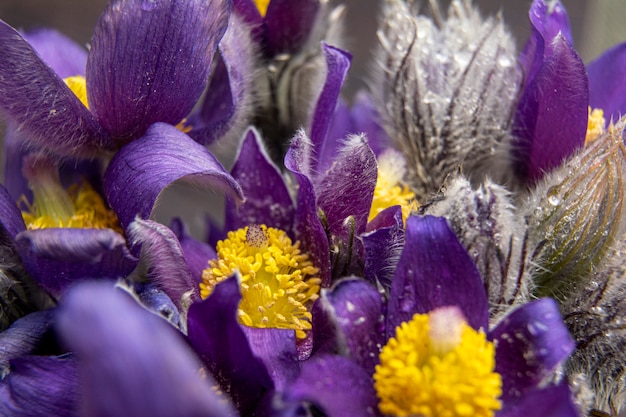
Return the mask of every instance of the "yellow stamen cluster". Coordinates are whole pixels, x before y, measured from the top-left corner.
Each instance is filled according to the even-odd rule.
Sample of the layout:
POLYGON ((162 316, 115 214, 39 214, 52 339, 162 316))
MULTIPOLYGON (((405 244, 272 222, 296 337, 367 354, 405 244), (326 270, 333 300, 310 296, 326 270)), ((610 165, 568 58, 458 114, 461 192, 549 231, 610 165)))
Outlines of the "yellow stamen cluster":
POLYGON ((396 205, 400 205, 402 209, 403 220, 406 220, 411 211, 417 209, 417 204, 414 193, 403 182, 406 170, 406 164, 403 156, 399 152, 389 149, 381 154, 378 159, 378 173, 376 186, 374 191, 374 195, 368 221, 374 219, 380 212, 389 207, 396 205))
POLYGON ((79 228, 112 229, 122 233, 117 217, 113 211, 106 207, 102 198, 88 183, 82 182, 72 186, 66 191, 58 184, 39 184, 32 186, 34 198, 34 202, 30 204, 23 195, 20 201, 22 208, 22 216, 26 225, 29 230, 52 228, 79 228))
POLYGON ((588 109, 588 124, 585 141, 586 144, 594 140, 600 136, 604 132, 605 128, 606 121, 602 109, 594 109, 592 110, 590 106, 588 109))
POLYGON ((78 75, 76 76, 68 77, 63 80, 70 89, 79 99, 85 107, 88 107, 87 93, 86 86, 86 79, 82 76, 78 75))
POLYGON ((229 277, 236 271, 240 273, 242 298, 238 310, 239 321, 247 327, 295 329, 298 339, 306 336, 305 331, 311 329, 311 314, 308 307, 318 298, 321 281, 317 276, 319 269, 314 267, 307 254, 300 253, 298 241, 294 244, 284 231, 262 225, 252 225, 229 233, 226 239, 217 243, 218 259, 209 261, 209 267, 203 271, 203 281, 200 285, 202 299, 208 297, 213 291, 216 285, 229 277))
POLYGON ((271 0, 254 0, 254 2, 262 17, 265 17, 267 10, 268 7, 271 0))
POLYGON ((374 377, 377 394, 380 400, 379 407, 383 414, 396 417, 413 416, 436 417, 490 417, 501 408, 500 398, 502 387, 501 376, 495 372, 495 349, 492 342, 487 341, 484 333, 474 330, 462 320, 437 317, 439 309, 429 314, 416 314, 411 321, 403 323, 396 331, 396 336, 391 338, 380 354, 380 363, 376 368, 374 377))

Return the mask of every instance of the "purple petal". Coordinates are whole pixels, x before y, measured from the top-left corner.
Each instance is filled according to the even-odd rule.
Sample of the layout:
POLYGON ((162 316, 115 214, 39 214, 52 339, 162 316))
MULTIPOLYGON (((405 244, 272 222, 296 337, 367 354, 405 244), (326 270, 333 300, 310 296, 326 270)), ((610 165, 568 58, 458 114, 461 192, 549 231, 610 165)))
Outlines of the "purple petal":
POLYGON ((431 216, 412 216, 407 219, 405 247, 396 270, 389 297, 386 331, 388 337, 394 336, 396 327, 409 320, 417 313, 427 313, 438 307, 457 306, 463 313, 469 325, 476 329, 488 330, 488 306, 487 295, 480 275, 470 257, 448 225, 445 219, 431 216))
POLYGON ((513 312, 497 325, 489 337, 496 342, 496 371, 502 375, 503 389, 502 399, 506 401, 511 398, 522 397, 529 391, 533 389, 555 370, 557 366, 564 362, 576 346, 561 318, 558 306, 553 299, 543 298, 524 305, 513 312))
POLYGON ((497 417, 526 417, 531 416, 554 417, 576 417, 580 416, 578 409, 574 404, 572 400, 572 394, 566 382, 557 385, 553 385, 540 389, 533 390, 527 393, 522 397, 514 401, 506 401, 503 406, 502 410, 497 413, 497 417))
POLYGON ((65 357, 30 356, 11 361, 11 371, 0 383, 0 415, 16 417, 42 417, 57 416, 62 417, 79 416, 79 405, 78 373, 76 367, 76 361, 71 357, 65 357))
POLYGON ((105 284, 89 283, 75 288, 68 295, 58 317, 58 328, 63 338, 79 360, 79 367, 84 397, 82 411, 85 415, 104 416, 171 416, 175 415, 204 416, 231 416, 232 412, 215 393, 212 388, 213 381, 207 374, 203 377, 199 374, 200 364, 180 335, 173 327, 146 311, 124 292, 105 284))
POLYGON ((267 47, 269 56, 274 56, 284 53, 294 53, 300 50, 304 45, 308 39, 313 28, 318 19, 318 14, 320 7, 320 0, 272 0, 268 6, 265 18, 267 47))
POLYGON ((39 30, 29 31, 23 35, 26 40, 49 66, 62 78, 85 74, 87 58, 87 51, 76 43, 56 30, 48 29, 37 29, 39 30))
POLYGON ((9 328, 0 333, 0 376, 8 371, 9 361, 20 357, 32 354, 48 333, 53 322, 53 318, 54 310, 50 309, 31 313, 14 322, 9 328))
POLYGON ((15 201, 6 188, 0 184, 0 230, 5 231, 13 240, 21 232, 25 230, 26 227, 20 211, 17 207, 15 201))
POLYGON ((371 378, 363 369, 348 359, 340 356, 332 356, 328 355, 314 358, 304 363, 299 378, 287 388, 285 395, 290 400, 309 401, 319 407, 325 415, 336 417, 377 416, 378 402, 371 378))
POLYGON ((217 258, 216 252, 212 246, 195 239, 188 234, 184 225, 180 219, 174 219, 169 227, 173 231, 179 242, 188 268, 196 285, 202 282, 202 273, 208 266, 208 261, 217 258))
POLYGON ((233 402, 242 415, 246 415, 260 398, 265 391, 273 388, 273 384, 269 374, 263 363, 254 354, 248 342, 246 335, 237 320, 237 311, 241 296, 238 277, 234 276, 216 286, 211 296, 199 303, 194 304, 189 308, 188 323, 188 335, 190 343, 225 392, 229 393, 233 402))
POLYGON ((127 231, 129 238, 133 245, 141 245, 141 261, 149 268, 148 273, 150 280, 158 285, 171 299, 180 311, 185 311, 190 302, 200 301, 199 290, 193 279, 185 261, 182 249, 175 235, 169 228, 154 221, 138 219, 130 224, 127 231))
POLYGON ((4 143, 4 185, 12 197, 14 202, 18 201, 23 194, 28 201, 32 201, 32 193, 28 186, 28 182, 22 172, 23 162, 23 158, 28 152, 25 146, 27 142, 23 135, 19 134, 13 124, 10 122, 6 128, 6 133, 4 143))
POLYGON ((253 26, 257 26, 261 24, 263 20, 262 16, 260 14, 259 10, 253 0, 233 0, 233 11, 244 18, 244 21, 252 25, 253 26))
POLYGON ((105 174, 104 187, 108 201, 117 214, 122 225, 126 227, 138 216, 144 219, 149 218, 160 194, 165 187, 177 180, 181 179, 221 190, 229 197, 239 200, 243 199, 242 191, 236 182, 208 150, 172 126, 164 123, 157 123, 150 127, 143 137, 123 147, 112 160, 105 174))
POLYGON ((391 146, 389 138, 379 122, 380 117, 373 103, 371 97, 366 93, 361 91, 355 96, 355 101, 351 113, 353 121, 353 133, 365 133, 369 145, 373 152, 378 155, 383 151, 391 146))
POLYGON ((42 287, 53 294, 58 295, 78 280, 93 279, 108 279, 112 280, 125 276, 133 270, 136 265, 136 260, 128 251, 124 237, 111 229, 52 228, 37 230, 28 230, 16 235, 16 249, 20 256, 26 269, 42 287))
POLYGON ((614 121, 626 113, 626 91, 624 90, 626 83, 626 43, 622 43, 608 50, 587 66, 589 79, 590 97, 590 106, 593 108, 600 108, 604 110, 607 121, 612 117, 614 121))
POLYGON ((385 344, 384 336, 383 297, 377 289, 365 281, 358 279, 340 281, 328 294, 328 298, 333 307, 339 325, 345 335, 352 360, 363 368, 368 375, 373 375, 375 366, 379 363, 380 347, 385 344))
POLYGON ((0 20, 0 52, 2 56, 0 67, 0 109, 15 125, 19 133, 29 141, 29 145, 56 155, 92 157, 101 150, 112 146, 110 139, 91 113, 70 90, 54 71, 38 55, 19 33, 0 20))
POLYGON ((337 354, 348 357, 349 355, 349 350, 346 339, 342 329, 339 324, 333 307, 329 299, 328 294, 329 290, 322 288, 319 299, 313 305, 311 311, 312 316, 311 347, 310 356, 332 354, 337 354))
POLYGON ((337 48, 321 43, 326 61, 327 71, 325 82, 320 95, 316 103, 313 115, 311 120, 310 135, 314 148, 318 154, 324 154, 323 147, 328 134, 338 101, 340 91, 350 65, 351 58, 350 54, 337 48))
POLYGON ((299 185, 296 208, 294 228, 296 237, 302 244, 302 249, 311 256, 314 265, 320 269, 321 286, 326 287, 330 286, 331 272, 329 250, 329 245, 325 230, 318 217, 315 193, 310 178, 306 175, 308 155, 307 149, 311 146, 303 131, 298 131, 285 157, 285 167, 293 173, 299 185))
POLYGON ((364 277, 374 284, 379 284, 388 291, 391 287, 396 267, 405 244, 404 226, 402 218, 401 206, 393 206, 384 210, 371 221, 368 225, 368 229, 372 228, 372 231, 361 236, 365 252, 364 277))
POLYGON ((277 167, 271 161, 256 130, 250 129, 246 135, 231 173, 235 180, 239 183, 246 198, 245 202, 237 207, 231 202, 226 203, 225 225, 227 230, 235 230, 253 224, 263 224, 286 231, 289 235, 293 237, 293 219, 295 210, 292 200, 283 178, 277 167))
POLYGON ((244 129, 252 116, 254 83, 258 62, 248 26, 242 23, 237 15, 232 14, 231 23, 226 33, 219 44, 219 54, 198 118, 189 118, 193 129, 189 134, 192 138, 202 144, 207 145, 218 139, 226 140, 239 140, 244 129))
POLYGON ((257 328, 242 326, 254 355, 258 358, 262 360, 270 375, 276 390, 281 391, 296 378, 300 370, 296 345, 295 332, 289 329, 257 328))
POLYGON ((544 173, 558 166, 569 156, 583 146, 586 134, 589 91, 586 70, 579 56, 563 36, 558 35, 550 45, 551 52, 546 58, 533 80, 525 87, 516 112, 514 126, 514 133, 518 138, 515 151, 520 162, 518 167, 520 175, 528 181, 534 182, 540 179, 544 173))
POLYGON ((346 136, 357 132, 353 127, 350 111, 345 103, 340 98, 327 135, 327 139, 324 143, 322 148, 317 150, 317 172, 326 172, 330 167, 334 159, 346 136))
POLYGON ((122 143, 143 135, 151 124, 156 122, 179 123, 191 110, 203 91, 210 73, 212 58, 217 46, 227 27, 230 10, 230 2, 225 0, 208 1, 194 0, 146 0, 141 2, 130 0, 117 0, 110 3, 96 26, 87 65, 87 86, 89 105, 97 119, 114 138, 122 143))

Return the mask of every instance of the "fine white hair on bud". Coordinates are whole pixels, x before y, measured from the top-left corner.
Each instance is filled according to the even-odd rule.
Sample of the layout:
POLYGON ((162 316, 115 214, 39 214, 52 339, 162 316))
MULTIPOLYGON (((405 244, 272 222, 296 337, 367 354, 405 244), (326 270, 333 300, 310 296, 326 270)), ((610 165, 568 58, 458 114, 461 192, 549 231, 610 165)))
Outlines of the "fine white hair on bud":
POLYGON ((484 281, 490 304, 490 316, 493 324, 517 306, 530 300, 530 276, 524 267, 527 256, 526 247, 526 229, 516 214, 508 191, 503 187, 488 180, 475 189, 467 178, 458 175, 448 179, 439 196, 421 209, 422 213, 446 217, 451 227, 475 263, 484 281))
POLYGON ((626 323, 624 319, 626 314, 626 263, 623 259, 626 254, 626 238, 623 237, 617 248, 611 251, 609 266, 592 274, 591 279, 584 285, 578 286, 573 294, 561 303, 564 320, 577 344, 577 349, 567 363, 566 368, 570 381, 584 380, 592 389, 594 396, 592 400, 583 403, 581 412, 586 413, 591 409, 599 410, 614 416, 618 416, 626 400, 626 323))
POLYGON ((468 1, 454 0, 449 9, 447 20, 435 22, 425 15, 420 15, 415 1, 387 0, 384 4, 382 25, 378 32, 379 45, 377 55, 378 69, 373 84, 384 126, 397 148, 404 153, 408 162, 409 180, 421 202, 440 187, 446 177, 460 166, 472 181, 479 182, 487 176, 501 182, 510 175, 506 149, 510 146, 510 125, 512 108, 519 88, 521 72, 516 62, 515 44, 499 16, 484 20, 468 1))
POLYGON ((604 134, 588 144, 575 155, 567 160, 558 168, 547 174, 542 181, 530 194, 521 211, 529 226, 529 242, 532 258, 534 283, 538 286, 536 294, 564 299, 579 286, 585 286, 591 274, 606 263, 611 249, 624 231, 626 218, 623 203, 626 192, 626 149, 622 137, 626 120, 622 119, 617 125, 610 126, 604 134))

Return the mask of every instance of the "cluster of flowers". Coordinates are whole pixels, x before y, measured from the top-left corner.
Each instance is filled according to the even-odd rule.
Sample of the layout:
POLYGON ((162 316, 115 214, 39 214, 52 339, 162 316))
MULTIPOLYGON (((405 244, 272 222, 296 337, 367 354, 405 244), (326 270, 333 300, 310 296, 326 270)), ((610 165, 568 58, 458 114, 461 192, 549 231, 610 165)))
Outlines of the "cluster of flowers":
POLYGON ((52 29, 21 33, 0 20, 0 110, 6 122, 4 186, 0 187, 0 414, 15 416, 414 416, 617 416, 626 396, 625 267, 620 255, 625 248, 623 199, 626 158, 620 114, 625 111, 626 44, 614 47, 586 67, 573 47, 567 15, 559 1, 535 0, 530 9, 531 36, 520 54, 500 18, 483 19, 468 1, 453 0, 446 17, 436 5, 404 0, 383 0, 371 92, 359 94, 350 108, 339 97, 352 57, 341 48, 342 7, 320 0, 112 0, 98 22, 88 52, 52 29), (226 196, 223 219, 211 218, 206 239, 193 238, 180 218, 166 226, 154 220, 154 210, 165 188, 177 181, 187 181, 212 192, 204 194, 207 207, 219 205, 216 191, 226 196), (236 151, 232 161, 213 156, 228 147, 236 151))

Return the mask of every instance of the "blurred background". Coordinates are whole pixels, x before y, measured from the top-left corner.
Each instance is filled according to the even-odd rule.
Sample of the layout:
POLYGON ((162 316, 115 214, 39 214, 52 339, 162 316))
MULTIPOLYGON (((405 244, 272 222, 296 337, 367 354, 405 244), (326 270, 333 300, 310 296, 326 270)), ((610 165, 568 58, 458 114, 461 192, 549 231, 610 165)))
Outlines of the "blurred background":
MULTIPOLYGON (((85 45, 89 42, 93 28, 108 0, 0 0, 0 18, 16 28, 29 29, 40 27, 55 27, 79 43, 85 45)), ((624 0, 562 0, 568 11, 571 20, 576 48, 587 63, 607 47, 626 40, 626 26, 624 22, 626 11, 624 0)), ((348 48, 354 57, 348 91, 352 92, 361 86, 360 80, 367 69, 368 56, 371 48, 375 43, 376 17, 381 0, 342 0, 346 7, 346 31, 348 48)), ((528 10, 531 0, 475 0, 474 3, 486 14, 494 14, 501 11, 521 47, 529 34, 528 21, 528 10)), ((449 0, 444 0, 439 2, 445 7, 449 0)), ((339 4, 340 0, 330 0, 339 4)))

